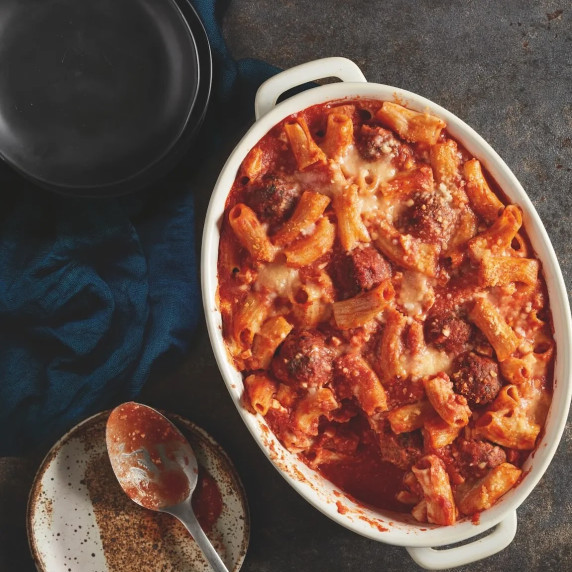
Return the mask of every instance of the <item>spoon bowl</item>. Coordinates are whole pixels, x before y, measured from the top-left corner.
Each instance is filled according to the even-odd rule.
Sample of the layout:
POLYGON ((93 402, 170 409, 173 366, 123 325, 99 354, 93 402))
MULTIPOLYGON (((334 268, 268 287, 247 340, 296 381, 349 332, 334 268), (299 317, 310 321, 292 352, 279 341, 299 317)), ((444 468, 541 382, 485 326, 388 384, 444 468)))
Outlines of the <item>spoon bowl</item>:
POLYGON ((109 416, 106 427, 106 444, 112 468, 123 490, 133 501, 147 509, 168 513, 180 520, 196 541, 209 563, 216 572, 228 572, 227 568, 201 527, 195 515, 191 502, 192 496, 197 484, 199 471, 196 457, 192 448, 181 432, 165 417, 153 408, 134 402, 127 402, 116 407, 109 416))

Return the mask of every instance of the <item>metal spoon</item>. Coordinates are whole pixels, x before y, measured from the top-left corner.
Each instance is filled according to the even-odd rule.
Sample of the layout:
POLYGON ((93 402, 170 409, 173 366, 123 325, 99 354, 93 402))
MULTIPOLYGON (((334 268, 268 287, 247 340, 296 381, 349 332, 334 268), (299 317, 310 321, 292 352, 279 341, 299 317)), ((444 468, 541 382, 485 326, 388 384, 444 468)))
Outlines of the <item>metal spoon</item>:
POLYGON ((127 402, 115 408, 108 418, 106 429, 106 443, 112 467, 121 487, 132 500, 145 508, 170 514, 180 520, 195 540, 209 563, 216 572, 228 572, 228 570, 201 527, 194 513, 191 503, 191 498, 198 480, 198 464, 193 450, 184 436, 168 419, 152 408, 135 402, 127 402))

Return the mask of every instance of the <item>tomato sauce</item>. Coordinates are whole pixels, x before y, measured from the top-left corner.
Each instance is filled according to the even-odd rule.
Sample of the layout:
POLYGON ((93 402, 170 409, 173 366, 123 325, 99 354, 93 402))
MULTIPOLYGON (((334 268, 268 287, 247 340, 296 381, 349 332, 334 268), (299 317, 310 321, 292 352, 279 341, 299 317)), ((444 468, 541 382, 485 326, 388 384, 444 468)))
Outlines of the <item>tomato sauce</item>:
POLYGON ((396 500, 396 496, 401 488, 404 471, 392 464, 381 459, 373 444, 363 448, 361 452, 349 462, 325 464, 320 466, 319 472, 326 478, 356 500, 375 508, 403 512, 407 512, 409 508, 396 500))

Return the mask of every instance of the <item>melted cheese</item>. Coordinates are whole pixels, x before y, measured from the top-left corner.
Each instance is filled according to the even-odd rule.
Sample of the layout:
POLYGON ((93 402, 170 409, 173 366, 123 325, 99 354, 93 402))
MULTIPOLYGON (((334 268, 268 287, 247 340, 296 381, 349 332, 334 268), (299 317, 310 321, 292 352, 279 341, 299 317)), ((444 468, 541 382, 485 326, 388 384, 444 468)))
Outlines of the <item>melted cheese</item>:
POLYGON ((284 263, 279 263, 275 262, 262 267, 258 274, 256 285, 256 289, 264 288, 277 296, 288 297, 293 297, 296 290, 300 286, 300 281, 298 269, 290 268, 284 263))
POLYGON ((339 162, 343 174, 349 182, 358 184, 362 187, 374 192, 390 180, 396 175, 396 168, 391 164, 392 154, 385 155, 376 161, 367 161, 363 159, 354 145, 350 145, 339 162))
POLYGON ((365 223, 374 225, 382 218, 391 223, 397 218, 403 206, 399 196, 383 195, 383 187, 396 176, 397 172, 391 161, 393 157, 390 153, 375 161, 367 161, 362 158, 355 146, 351 145, 344 156, 340 161, 340 168, 347 182, 358 184, 359 188, 358 202, 361 216, 365 223))
POLYGON ((403 277, 397 301, 404 313, 409 316, 418 318, 425 317, 428 309, 433 305, 435 298, 433 287, 433 279, 418 272, 405 270, 403 273, 403 277))
POLYGON ((294 175, 295 180, 302 190, 311 190, 315 192, 319 192, 327 196, 332 197, 335 190, 335 178, 325 170, 317 170, 315 171, 310 169, 306 171, 297 171, 294 175))
POLYGON ((406 367, 408 373, 414 377, 418 378, 435 375, 441 372, 450 373, 452 368, 452 364, 453 358, 445 352, 437 350, 431 347, 426 347, 424 351, 414 357, 407 360, 406 367))

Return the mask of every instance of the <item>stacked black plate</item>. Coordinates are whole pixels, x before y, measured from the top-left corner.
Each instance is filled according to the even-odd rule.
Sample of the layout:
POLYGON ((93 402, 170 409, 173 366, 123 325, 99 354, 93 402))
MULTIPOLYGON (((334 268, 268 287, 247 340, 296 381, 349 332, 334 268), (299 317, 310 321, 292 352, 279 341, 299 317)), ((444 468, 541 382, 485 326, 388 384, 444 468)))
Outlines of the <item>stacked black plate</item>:
POLYGON ((0 0, 0 157, 13 168, 38 185, 61 193, 78 196, 112 196, 134 191, 147 186, 171 169, 189 148, 205 116, 211 88, 212 64, 208 39, 199 17, 187 0, 0 0))

